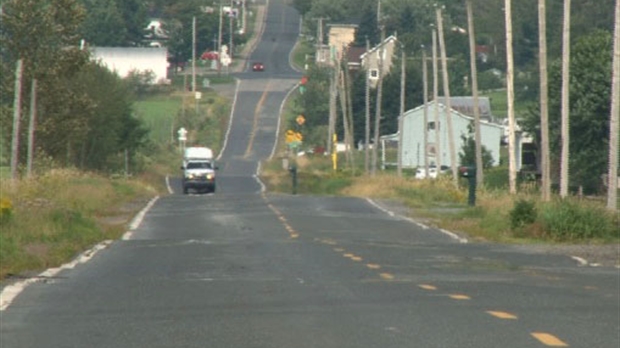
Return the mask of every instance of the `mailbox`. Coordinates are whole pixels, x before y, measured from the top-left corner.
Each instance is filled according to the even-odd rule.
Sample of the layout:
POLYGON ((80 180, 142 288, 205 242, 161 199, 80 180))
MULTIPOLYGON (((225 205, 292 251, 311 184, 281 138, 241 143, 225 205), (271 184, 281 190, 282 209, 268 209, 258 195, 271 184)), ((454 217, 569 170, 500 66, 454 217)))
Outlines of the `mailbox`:
POLYGON ((472 166, 463 166, 459 167, 459 176, 467 178, 475 177, 476 175, 476 167, 472 166))

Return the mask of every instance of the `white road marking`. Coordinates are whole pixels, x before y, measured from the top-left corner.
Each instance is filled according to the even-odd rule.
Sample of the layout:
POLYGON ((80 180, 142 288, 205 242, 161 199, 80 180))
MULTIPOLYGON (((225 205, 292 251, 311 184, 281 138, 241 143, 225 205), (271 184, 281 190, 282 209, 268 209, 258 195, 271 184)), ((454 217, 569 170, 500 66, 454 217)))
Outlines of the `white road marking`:
MULTIPOLYGON (((429 229, 431 228, 410 218, 399 215, 389 210, 388 210, 381 206, 373 200, 369 198, 365 200, 378 209, 393 217, 397 217, 403 220, 409 221, 410 222, 425 230, 429 229)), ((456 240, 461 243, 468 243, 468 239, 461 237, 455 233, 448 231, 444 229, 438 229, 441 233, 445 234, 451 238, 456 240)))
POLYGON ((110 240, 106 240, 96 245, 92 248, 82 253, 73 260, 57 268, 50 268, 35 277, 23 280, 7 286, 0 293, 0 311, 3 311, 8 308, 15 298, 28 286, 33 283, 41 281, 45 281, 56 276, 60 272, 67 269, 72 269, 79 265, 87 262, 93 258, 97 252, 109 246, 113 242, 110 240))
POLYGON ((127 240, 131 239, 133 232, 138 228, 142 221, 146 213, 154 204, 159 198, 159 196, 156 196, 137 214, 131 222, 129 226, 129 230, 122 236, 122 240, 127 240))

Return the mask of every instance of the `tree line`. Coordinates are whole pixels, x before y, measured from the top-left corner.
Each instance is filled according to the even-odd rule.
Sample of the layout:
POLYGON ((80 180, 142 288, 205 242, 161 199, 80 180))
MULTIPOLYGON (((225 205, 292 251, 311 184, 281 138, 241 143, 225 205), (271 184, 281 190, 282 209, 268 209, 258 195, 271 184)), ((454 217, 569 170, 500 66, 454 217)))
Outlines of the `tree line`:
MULTIPOLYGON (((613 165, 608 155, 614 152, 610 145, 613 124, 610 120, 612 93, 612 64, 615 0, 589 1, 575 1, 569 14, 564 13, 567 1, 523 0, 513 7, 510 17, 512 34, 512 87, 516 103, 529 106, 529 111, 514 115, 522 129, 534 137, 539 149, 538 158, 542 158, 543 186, 550 187, 552 183, 562 183, 562 194, 566 195, 566 187, 580 187, 587 192, 600 192, 604 189, 602 177, 613 165), (563 77, 562 72, 564 47, 570 47, 570 77, 563 77), (570 115, 570 134, 561 134, 562 113, 570 115), (548 63, 544 63, 546 84, 544 103, 541 97, 542 66, 540 62, 543 56, 548 63), (569 85, 570 95, 562 94, 563 80, 569 85), (562 161, 562 147, 569 148, 569 156, 562 161), (542 36, 546 40, 544 55, 540 46, 542 36), (562 145, 562 140, 570 137, 570 145, 562 145), (566 44, 563 39, 567 31, 571 34, 566 44), (570 175, 561 172, 561 168, 570 168, 570 175), (571 99, 564 109, 562 101, 571 99), (567 16, 570 24, 565 31, 567 16), (545 24, 541 33, 541 18, 545 24), (549 153, 543 151, 547 145, 549 153)), ((408 61, 406 65, 406 104, 408 109, 422 104, 421 71, 420 55, 422 50, 428 50, 432 31, 436 28, 434 12, 438 7, 443 9, 446 32, 445 36, 447 56, 451 58, 449 65, 449 86, 453 95, 473 95, 472 86, 462 80, 469 75, 471 62, 467 31, 467 18, 466 3, 470 2, 475 14, 475 45, 488 48, 488 61, 476 60, 481 89, 507 87, 506 76, 497 77, 497 72, 507 72, 506 7, 512 1, 474 0, 439 1, 435 0, 374 0, 358 1, 294 0, 293 4, 303 15, 308 37, 317 32, 318 18, 324 18, 333 23, 355 23, 359 25, 354 45, 360 46, 366 39, 375 44, 379 43, 379 23, 389 33, 396 33, 409 57, 417 57, 418 61, 408 61)), ((384 79, 384 90, 381 105, 381 134, 393 133, 397 127, 399 96, 400 64, 396 63, 393 70, 384 79)), ((352 92, 356 139, 363 139, 365 71, 353 77, 352 92)), ((309 99, 315 97, 316 92, 309 88, 300 103, 310 123, 326 124, 326 113, 317 105, 312 105, 309 99)), ((315 74, 316 69, 309 72, 309 81, 323 79, 328 73, 315 74)), ((375 102, 371 101, 371 108, 375 109, 375 102)), ((371 99, 378 94, 373 90, 371 99)))
POLYGON ((0 88, 1 103, 0 116, 3 161, 6 166, 9 155, 23 168, 33 157, 45 170, 55 166, 68 166, 106 172, 118 172, 130 164, 134 169, 139 163, 139 154, 147 144, 147 130, 135 116, 132 107, 133 99, 131 85, 106 68, 91 60, 89 52, 81 47, 82 29, 90 14, 82 2, 75 0, 13 0, 3 2, 2 7, 0 35, 0 67, 3 76, 0 88), (11 143, 11 151, 6 151, 11 143))

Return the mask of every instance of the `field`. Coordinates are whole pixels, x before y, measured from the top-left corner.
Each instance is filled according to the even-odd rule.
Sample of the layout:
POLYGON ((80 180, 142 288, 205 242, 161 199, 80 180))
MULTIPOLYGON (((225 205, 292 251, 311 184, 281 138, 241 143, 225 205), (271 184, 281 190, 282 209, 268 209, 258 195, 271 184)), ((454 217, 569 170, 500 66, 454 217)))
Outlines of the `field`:
POLYGON ((144 100, 135 103, 135 108, 136 114, 145 124, 150 131, 150 136, 151 140, 159 144, 174 143, 177 138, 175 120, 182 105, 182 98, 179 96, 172 95, 170 96, 163 96, 156 98, 151 98, 144 100))

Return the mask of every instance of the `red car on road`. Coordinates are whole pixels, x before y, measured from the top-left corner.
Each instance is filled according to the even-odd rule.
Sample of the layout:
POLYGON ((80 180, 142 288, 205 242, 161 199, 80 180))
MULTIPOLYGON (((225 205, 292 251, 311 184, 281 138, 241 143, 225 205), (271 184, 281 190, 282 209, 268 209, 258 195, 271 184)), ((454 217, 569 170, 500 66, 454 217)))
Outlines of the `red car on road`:
POLYGON ((255 71, 264 71, 264 67, 263 63, 259 62, 254 62, 252 65, 252 70, 255 71))

